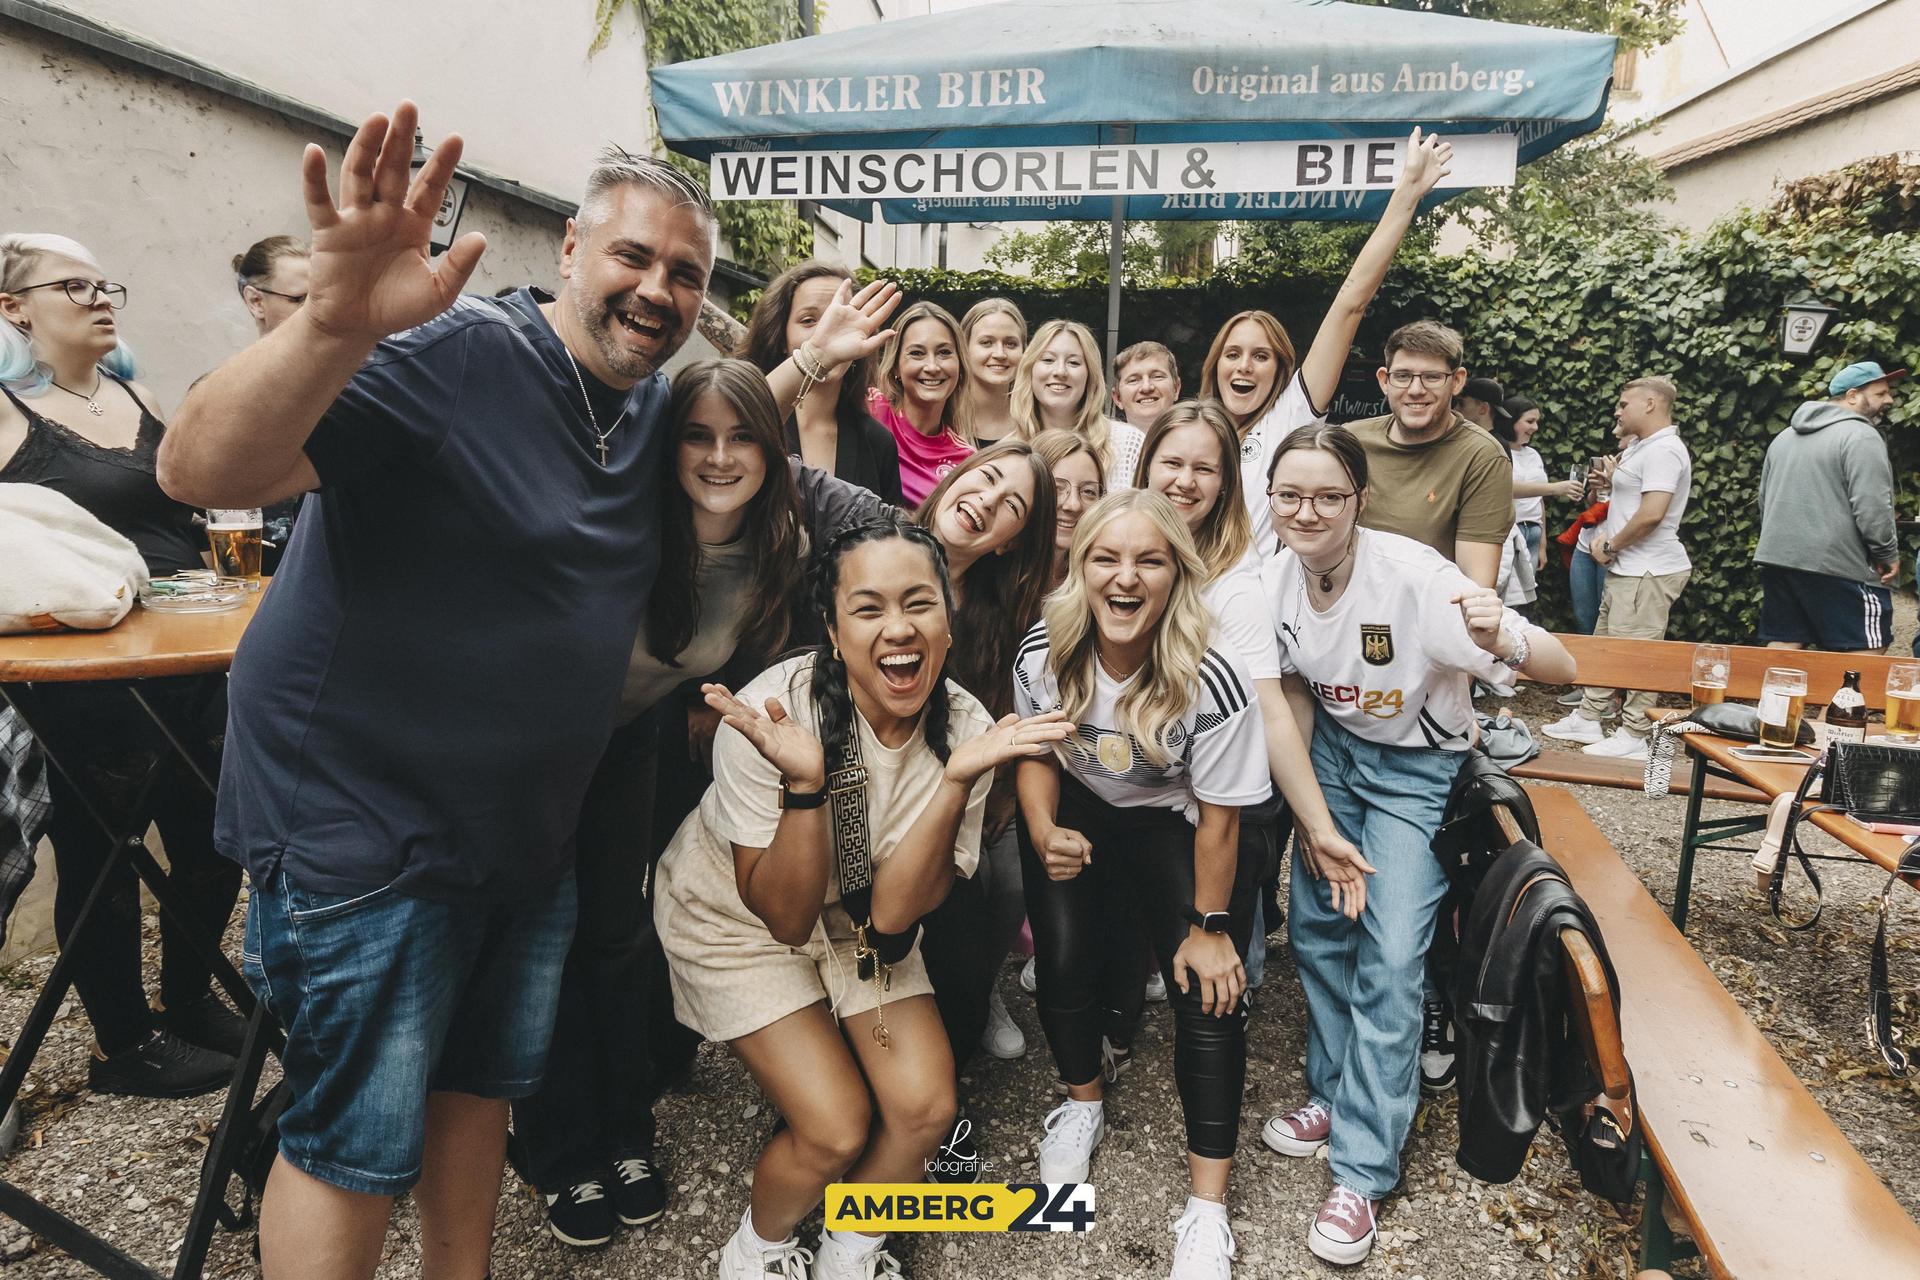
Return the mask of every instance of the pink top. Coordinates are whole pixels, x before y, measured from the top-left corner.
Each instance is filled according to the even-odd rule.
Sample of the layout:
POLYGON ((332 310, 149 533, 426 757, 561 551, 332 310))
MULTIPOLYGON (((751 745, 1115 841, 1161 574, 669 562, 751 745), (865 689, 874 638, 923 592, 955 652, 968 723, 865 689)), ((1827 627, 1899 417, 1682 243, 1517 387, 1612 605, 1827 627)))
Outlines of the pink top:
POLYGON ((869 389, 867 407, 873 418, 888 428, 895 441, 898 454, 902 495, 909 507, 916 508, 948 472, 975 451, 948 429, 935 436, 928 436, 919 431, 907 418, 892 407, 882 391, 869 389))

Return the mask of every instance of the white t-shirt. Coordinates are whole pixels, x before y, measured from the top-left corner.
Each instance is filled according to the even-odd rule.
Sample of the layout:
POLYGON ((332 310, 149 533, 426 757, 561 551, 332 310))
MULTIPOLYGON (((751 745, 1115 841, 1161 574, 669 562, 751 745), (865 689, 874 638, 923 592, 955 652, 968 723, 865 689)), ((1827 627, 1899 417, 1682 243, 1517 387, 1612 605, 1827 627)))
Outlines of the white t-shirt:
POLYGON ((1279 540, 1274 530, 1267 495, 1267 474, 1275 448, 1294 429, 1320 421, 1325 415, 1313 405, 1298 371, 1269 411, 1241 441, 1241 467, 1242 495, 1252 526, 1254 555, 1261 563, 1270 560, 1279 548, 1279 540))
POLYGON ((1216 625, 1214 643, 1230 650, 1241 659, 1252 680, 1279 679, 1284 674, 1275 630, 1259 573, 1250 560, 1244 559, 1201 589, 1202 600, 1214 614, 1216 625))
POLYGON ((1109 433, 1107 447, 1109 463, 1105 479, 1106 488, 1109 493, 1134 487, 1134 476, 1145 433, 1124 420, 1110 419, 1108 423, 1109 433))
MULTIPOLYGON (((780 821, 780 774, 741 733, 723 724, 713 740, 713 780, 695 812, 678 830, 664 857, 673 861, 673 875, 685 884, 697 878, 709 900, 727 901, 737 896, 732 845, 761 849, 770 846, 780 821)), ((866 773, 869 852, 876 866, 890 856, 924 810, 943 780, 944 768, 916 730, 904 746, 890 749, 880 742, 856 707, 853 714, 866 773)), ((766 698, 778 697, 792 721, 812 734, 819 732, 819 721, 810 691, 814 654, 806 653, 787 659, 754 678, 736 696, 763 714, 766 698)), ((953 854, 958 874, 971 877, 978 863, 985 804, 994 777, 990 771, 975 783, 958 830, 953 854)), ((974 696, 950 680, 942 682, 950 703, 948 742, 956 745, 986 732, 994 722, 974 696)), ((840 891, 836 875, 829 877, 824 903, 839 902, 840 891)))
MULTIPOLYGON (((1198 688, 1186 713, 1168 732, 1169 764, 1154 765, 1131 736, 1118 728, 1117 702, 1131 682, 1114 680, 1096 663, 1092 702, 1078 723, 1076 736, 1054 749, 1064 768, 1104 801, 1117 807, 1172 808, 1197 823, 1197 801, 1237 808, 1260 803, 1271 795, 1262 718, 1245 665, 1230 650, 1209 647, 1202 661, 1198 688)), ((1061 708, 1057 681, 1048 664, 1048 636, 1044 621, 1026 633, 1016 657, 1014 687, 1015 711, 1024 718, 1061 708)))
MULTIPOLYGON (((1523 446, 1509 451, 1513 461, 1513 480, 1516 485, 1525 482, 1544 484, 1549 479, 1542 456, 1532 446, 1523 446)), ((1539 523, 1544 525, 1545 513, 1544 496, 1513 498, 1516 523, 1539 523)))
POLYGON ((1608 515, 1603 525, 1601 537, 1610 539, 1625 527, 1639 509, 1644 493, 1664 492, 1672 495, 1666 512, 1648 535, 1618 552, 1614 561, 1607 566, 1608 573, 1629 576, 1672 574, 1691 570, 1690 560, 1678 534, 1690 493, 1691 458, 1676 427, 1670 426, 1631 443, 1623 453, 1613 478, 1608 515))
MULTIPOLYGON (((1357 532, 1352 576, 1343 594, 1324 613, 1313 610, 1298 556, 1285 549, 1262 571, 1287 673, 1299 673, 1328 715, 1357 736, 1386 745, 1465 751, 1475 728, 1470 683, 1475 677, 1509 694, 1513 671, 1472 642, 1454 597, 1477 586, 1452 563, 1428 546, 1397 534, 1360 528, 1357 532)), ((1509 610, 1504 624, 1516 629, 1527 624, 1509 610)))

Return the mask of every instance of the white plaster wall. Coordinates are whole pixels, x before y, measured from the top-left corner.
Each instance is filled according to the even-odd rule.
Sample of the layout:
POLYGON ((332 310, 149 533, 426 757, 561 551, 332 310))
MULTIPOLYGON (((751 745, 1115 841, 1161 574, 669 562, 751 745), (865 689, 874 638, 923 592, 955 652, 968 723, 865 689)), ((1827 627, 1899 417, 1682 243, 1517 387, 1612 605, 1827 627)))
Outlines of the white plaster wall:
MULTIPOLYGON (((258 238, 275 233, 307 234, 297 172, 302 148, 311 140, 326 146, 336 168, 344 144, 265 110, 104 58, 38 31, 0 19, 0 160, 0 230, 66 233, 92 248, 112 278, 128 284, 131 300, 121 319, 146 381, 170 412, 192 381, 253 338, 253 329, 234 287, 229 260, 258 238)), ((468 290, 489 293, 507 285, 554 282, 564 218, 475 185, 470 192, 460 228, 485 231, 490 246, 468 290)))
POLYGON ((429 144, 450 131, 462 133, 471 162, 569 200, 577 200, 595 152, 607 139, 644 151, 652 134, 643 32, 631 9, 619 16, 609 47, 589 59, 595 5, 589 0, 537 0, 510 4, 451 0, 59 0, 66 8, 199 60, 227 73, 357 121, 408 96, 419 103, 429 144))

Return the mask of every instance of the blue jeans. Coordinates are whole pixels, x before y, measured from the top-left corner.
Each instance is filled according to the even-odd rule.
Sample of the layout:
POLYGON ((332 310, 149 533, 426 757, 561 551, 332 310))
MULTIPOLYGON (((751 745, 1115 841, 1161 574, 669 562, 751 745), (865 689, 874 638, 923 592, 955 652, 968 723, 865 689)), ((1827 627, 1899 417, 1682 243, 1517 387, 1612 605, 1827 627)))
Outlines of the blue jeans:
POLYGON ((1544 530, 1542 524, 1536 521, 1525 521, 1518 524, 1528 549, 1530 561, 1537 566, 1544 538, 1544 530))
POLYGON ((311 893, 277 873, 252 889, 243 944, 243 967, 249 983, 287 1033, 282 1067, 295 1097, 280 1121, 282 1155, 303 1173, 346 1190, 389 1197, 411 1188, 420 1176, 429 1092, 454 1092, 492 1098, 525 1097, 539 1085, 554 1021, 562 970, 574 931, 577 893, 572 873, 549 889, 506 904, 438 902, 407 896, 387 887, 356 895, 311 893))
POLYGON ((1590 635, 1594 632, 1605 587, 1606 571, 1588 553, 1575 549, 1569 565, 1569 583, 1576 628, 1580 634, 1590 635))
POLYGON ((1310 1096, 1331 1113, 1330 1163, 1335 1182, 1369 1199, 1383 1198, 1399 1181, 1399 1154, 1416 1111, 1425 959, 1447 883, 1430 845, 1462 758, 1458 752, 1380 745, 1361 738, 1318 713, 1310 756, 1336 826, 1378 870, 1367 884, 1367 905, 1358 921, 1349 921, 1332 907, 1326 885, 1309 877, 1302 859, 1293 860, 1288 933, 1308 1005, 1307 1078, 1310 1096))

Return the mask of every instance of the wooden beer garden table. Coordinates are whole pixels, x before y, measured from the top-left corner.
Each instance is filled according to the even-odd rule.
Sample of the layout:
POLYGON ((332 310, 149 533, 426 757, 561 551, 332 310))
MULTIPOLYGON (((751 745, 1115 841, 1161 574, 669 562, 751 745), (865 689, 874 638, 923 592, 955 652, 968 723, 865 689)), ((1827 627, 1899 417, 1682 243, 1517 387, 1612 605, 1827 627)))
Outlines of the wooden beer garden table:
MULTIPOLYGON (((116 821, 113 808, 89 790, 84 772, 68 770, 50 748, 36 686, 85 683, 123 690, 159 731, 168 749, 159 751, 137 783, 135 804, 126 812, 145 813, 147 797, 160 785, 197 785, 216 790, 218 769, 204 757, 191 727, 205 702, 169 713, 168 700, 149 698, 144 681, 227 672, 241 638, 265 592, 251 594, 238 608, 216 613, 158 613, 138 604, 113 629, 0 636, 0 696, 21 717, 54 768, 60 769, 115 847, 92 889, 0 1072, 0 1115, 13 1103, 72 980, 72 958, 86 944, 91 923, 122 866, 129 861, 165 911, 208 962, 217 981, 250 1021, 246 1043, 203 1166, 201 1185, 173 1273, 176 1278, 200 1274, 217 1212, 223 1212, 226 1183, 238 1153, 235 1138, 250 1108, 266 1052, 279 1048, 280 1037, 238 972, 180 902, 167 876, 145 844, 146 818, 116 821)), ((0 1179, 0 1211, 50 1241, 101 1275, 152 1280, 156 1273, 77 1222, 0 1179)))
MULTIPOLYGON (((1705 786, 1709 776, 1745 784, 1764 794, 1769 808, 1778 795, 1795 793, 1815 758, 1808 756, 1804 762, 1747 760, 1732 755, 1734 748, 1753 745, 1702 732, 1681 734, 1681 740, 1694 763, 1687 799, 1686 816, 1671 915, 1677 927, 1685 928, 1695 854, 1699 849, 1730 844, 1733 840, 1765 830, 1768 809, 1758 815, 1716 819, 1701 818, 1705 786)), ((1890 873, 1894 871, 1909 837, 1873 833, 1850 821, 1844 814, 1829 811, 1812 814, 1806 821, 1841 842, 1850 852, 1890 873)))

